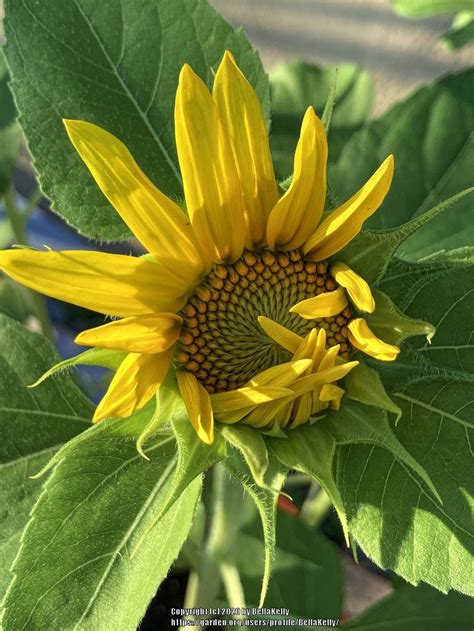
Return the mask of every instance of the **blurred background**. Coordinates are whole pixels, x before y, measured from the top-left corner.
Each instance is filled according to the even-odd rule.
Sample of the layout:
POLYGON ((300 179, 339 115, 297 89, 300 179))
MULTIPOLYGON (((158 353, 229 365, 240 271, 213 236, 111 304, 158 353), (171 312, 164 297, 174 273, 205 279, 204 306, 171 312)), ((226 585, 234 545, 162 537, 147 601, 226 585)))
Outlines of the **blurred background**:
POLYGON ((271 71, 280 63, 300 58, 322 66, 349 63, 359 64, 371 73, 375 80, 376 88, 373 115, 378 116, 392 104, 412 92, 415 88, 449 72, 454 72, 472 64, 474 57, 474 44, 468 45, 454 53, 440 42, 440 37, 451 27, 452 17, 444 15, 412 20, 396 14, 391 0, 213 0, 213 4, 234 27, 243 26, 252 44, 258 49, 266 70, 271 71))

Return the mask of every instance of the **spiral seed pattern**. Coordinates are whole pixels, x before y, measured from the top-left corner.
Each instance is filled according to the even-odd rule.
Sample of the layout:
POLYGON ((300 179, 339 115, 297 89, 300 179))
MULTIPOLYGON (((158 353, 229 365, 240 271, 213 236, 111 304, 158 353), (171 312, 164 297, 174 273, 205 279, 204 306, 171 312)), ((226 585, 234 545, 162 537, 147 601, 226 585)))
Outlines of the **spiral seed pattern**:
POLYGON ((347 325, 352 315, 350 309, 346 307, 338 316, 313 320, 303 320, 299 315, 289 312, 290 308, 300 301, 337 288, 337 284, 330 274, 327 263, 304 261, 298 250, 287 252, 272 252, 267 250, 262 252, 245 251, 242 257, 232 265, 216 265, 179 314, 184 318, 178 351, 175 356, 181 368, 192 372, 210 394, 240 387, 261 371, 291 359, 291 354, 269 338, 259 325, 257 317, 263 315, 304 337, 313 328, 326 328, 328 346, 341 344, 340 354, 345 359, 349 359, 351 348, 347 338, 347 325))

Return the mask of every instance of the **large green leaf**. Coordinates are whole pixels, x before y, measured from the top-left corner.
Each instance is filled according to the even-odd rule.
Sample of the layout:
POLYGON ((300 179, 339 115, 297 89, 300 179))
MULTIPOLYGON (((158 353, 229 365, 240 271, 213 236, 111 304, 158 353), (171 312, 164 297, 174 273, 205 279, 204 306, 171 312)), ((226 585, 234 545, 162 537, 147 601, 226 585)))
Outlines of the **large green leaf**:
POLYGON ((268 110, 267 80, 258 57, 242 31, 234 31, 205 0, 101 0, 73 0, 62 4, 59 14, 57 0, 5 0, 6 55, 13 79, 13 89, 19 107, 20 117, 40 178, 42 189, 54 202, 54 209, 84 234, 106 240, 126 238, 129 232, 100 192, 67 138, 61 121, 62 117, 85 120, 98 124, 116 135, 126 144, 148 176, 166 193, 172 196, 180 196, 182 189, 174 142, 173 110, 178 74, 186 61, 209 83, 225 49, 233 51, 242 70, 256 88, 265 106, 268 110))
POLYGON ((332 116, 329 138, 330 150, 329 160, 334 161, 345 143, 352 134, 362 126, 370 112, 374 95, 374 83, 368 72, 353 64, 344 64, 323 69, 315 65, 300 61, 295 61, 280 66, 271 73, 270 78, 272 101, 272 124, 271 143, 277 177, 283 178, 293 173, 293 157, 299 135, 302 118, 307 107, 312 105, 318 114, 322 115, 327 100, 336 79, 336 90, 334 96, 335 105, 332 116))
MULTIPOLYGON (((472 166, 474 154, 474 70, 469 69, 456 75, 447 76, 432 85, 421 89, 404 101, 394 106, 381 118, 367 125, 352 137, 343 150, 336 165, 330 172, 330 182, 340 200, 347 200, 370 176, 388 154, 393 153, 395 157, 395 174, 391 189, 382 207, 366 223, 366 227, 384 229, 398 226, 455 194, 472 186, 472 166)), ((474 224, 472 220, 473 199, 471 194, 431 221, 404 242, 399 251, 404 258, 416 260, 441 250, 447 250, 472 243, 474 236, 474 224)))
POLYGON ((6 192, 10 184, 12 168, 19 153, 20 147, 20 128, 16 121, 16 111, 12 96, 8 84, 8 72, 1 49, 0 52, 0 197, 6 192))
POLYGON ((28 520, 30 511, 41 489, 41 483, 28 477, 38 472, 62 444, 89 427, 92 414, 92 405, 82 394, 69 376, 62 376, 38 389, 32 390, 26 387, 57 358, 50 343, 40 335, 28 331, 18 323, 0 314, 0 506, 0 529, 2 533, 0 544, 0 596, 3 594, 11 578, 9 569, 18 549, 21 533, 28 520))
POLYGON ((409 586, 404 586, 363 613, 355 619, 341 627, 346 631, 377 631, 381 629, 390 629, 390 631, 446 631, 451 629, 458 631, 472 631, 473 612, 472 601, 465 597, 455 593, 444 595, 437 591, 426 586, 420 586, 416 588, 409 586))
POLYGON ((200 476, 193 481, 163 516, 162 506, 168 495, 177 462, 175 439, 168 432, 154 437, 145 451, 148 462, 137 452, 133 439, 125 434, 127 420, 108 424, 109 431, 89 431, 87 437, 69 448, 49 479, 34 510, 13 569, 15 577, 6 596, 3 623, 5 631, 26 628, 84 629, 102 631, 104 627, 135 631, 158 585, 165 576, 189 532, 201 486, 200 476))
POLYGON ((442 505, 433 498, 403 462, 375 446, 352 445, 340 447, 337 471, 337 481, 346 509, 350 530, 366 554, 382 567, 391 569, 411 583, 427 582, 443 592, 452 589, 468 593, 472 592, 472 557, 474 538, 472 531, 472 497, 474 493, 472 474, 472 436, 473 390, 472 384, 455 383, 449 379, 414 383, 394 394, 394 400, 402 410, 402 417, 393 430, 397 438, 428 473, 443 501, 442 505))
POLYGON ((419 265, 394 260, 382 282, 383 289, 389 293, 402 311, 413 317, 429 320, 436 327, 436 333, 430 343, 422 337, 412 338, 405 348, 399 359, 391 365, 379 366, 386 382, 392 389, 398 385, 420 378, 443 376, 458 380, 473 380, 474 372, 472 330, 470 323, 474 309, 473 265, 451 265, 443 262, 419 265))

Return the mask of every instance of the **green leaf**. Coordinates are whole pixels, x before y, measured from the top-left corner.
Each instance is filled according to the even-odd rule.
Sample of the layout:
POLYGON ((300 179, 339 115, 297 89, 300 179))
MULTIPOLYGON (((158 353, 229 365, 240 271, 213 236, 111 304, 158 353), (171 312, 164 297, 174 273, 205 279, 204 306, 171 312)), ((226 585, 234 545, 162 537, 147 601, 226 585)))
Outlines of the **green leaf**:
POLYGON ((407 17, 418 18, 428 17, 441 14, 450 14, 465 10, 472 10, 472 0, 392 0, 392 4, 394 8, 399 14, 407 17))
POLYGON ((346 508, 351 531, 366 554, 382 567, 391 569, 411 583, 426 582, 442 591, 453 589, 468 593, 472 592, 472 558, 473 544, 471 499, 474 493, 472 474, 472 385, 443 380, 434 380, 430 382, 418 382, 408 386, 394 395, 396 403, 400 405, 403 415, 393 431, 397 438, 426 471, 432 480, 443 501, 443 506, 428 493, 404 463, 376 447, 355 446, 341 447, 339 451, 337 480, 346 508))
POLYGON ((0 48, 0 197, 7 191, 10 185, 12 170, 20 150, 20 140, 21 134, 19 126, 16 121, 16 111, 15 107, 8 83, 9 80, 8 71, 0 48))
POLYGON ((93 0, 74 0, 62 6, 59 20, 57 0, 5 1, 6 56, 13 79, 13 89, 20 113, 20 117, 44 192, 53 200, 55 210, 83 234, 108 241, 126 238, 131 235, 116 213, 108 204, 69 141, 61 121, 65 117, 93 122, 113 133, 125 143, 147 175, 168 195, 181 197, 182 189, 174 142, 173 111, 179 72, 187 61, 208 84, 226 48, 233 52, 242 70, 254 85, 268 113, 268 83, 257 54, 250 45, 243 31, 234 31, 206 0, 163 2, 159 0, 103 0, 99 5, 93 0))
MULTIPOLYGON (((381 231, 364 230, 360 233, 344 248, 334 256, 335 259, 345 262, 357 272, 361 274, 371 284, 375 283, 382 278, 393 256, 404 242, 412 236, 416 236, 419 230, 425 226, 429 227, 434 219, 459 202, 467 196, 471 196, 474 192, 474 187, 470 187, 441 202, 434 207, 397 228, 381 231)), ((467 255, 462 248, 462 259, 467 255)))
POLYGON ((444 595, 439 592, 424 585, 415 588, 410 586, 405 586, 398 589, 392 594, 376 604, 356 618, 343 625, 342 629, 349 631, 375 631, 390 626, 390 631, 444 631, 451 629, 458 631, 472 631, 472 601, 465 597, 455 593, 444 595))
MULTIPOLYGON (((268 490, 268 488, 257 487, 254 483, 252 474, 238 449, 230 447, 229 457, 223 463, 226 469, 231 476, 241 483, 247 493, 253 501, 258 511, 263 531, 264 561, 263 577, 260 582, 260 592, 258 600, 258 607, 263 606, 269 585, 275 549, 276 537, 276 516, 278 497, 278 490, 282 488, 287 474, 287 468, 282 466, 274 457, 270 457, 267 475, 268 487, 275 490, 268 490)), ((259 570, 260 578, 263 573, 259 570)), ((238 553, 236 548, 234 554, 238 553)), ((240 556, 240 549, 238 555, 240 556)))
POLYGON ((456 15, 453 21, 453 27, 440 39, 443 45, 450 50, 457 50, 471 43, 474 39, 474 11, 463 11, 456 15))
POLYGON ((419 265, 398 261, 393 261, 382 284, 382 288, 391 294, 399 308, 409 316, 422 319, 429 318, 437 331, 430 344, 422 338, 412 339, 405 347, 401 364, 399 359, 390 366, 386 366, 383 370, 384 378, 389 378, 392 388, 417 378, 442 376, 464 380, 472 380, 474 371, 474 359, 472 351, 472 335, 469 325, 474 309, 473 265, 452 265, 441 262, 419 265))
POLYGON ((4 593, 11 578, 9 569, 18 550, 21 533, 28 520, 30 511, 41 489, 41 483, 28 477, 38 472, 62 444, 89 427, 92 413, 92 406, 69 377, 63 376, 39 390, 31 391, 25 386, 32 381, 37 373, 44 370, 57 357, 50 343, 40 335, 28 331, 18 323, 0 314, 0 506, 0 529, 2 533, 0 544, 0 597, 4 593))
POLYGON ((109 628, 135 630, 148 604, 178 553, 189 531, 201 487, 201 479, 197 478, 181 495, 166 514, 162 515, 162 504, 167 498, 177 462, 175 441, 172 436, 158 436, 147 450, 148 462, 137 452, 134 441, 127 437, 103 431, 100 437, 91 431, 87 440, 77 443, 60 462, 47 482, 24 535, 22 545, 14 567, 15 578, 6 597, 3 624, 5 631, 22 628, 43 628, 103 630, 105 619, 109 628))
MULTIPOLYGON (((468 69, 456 75, 447 76, 429 86, 424 87, 393 107, 379 119, 368 124, 347 143, 336 164, 330 171, 330 182, 338 197, 345 201, 364 183, 388 154, 393 153, 395 157, 395 174, 391 189, 382 206, 366 223, 366 228, 383 229, 396 227, 434 207, 440 202, 472 186, 472 165, 474 158, 474 105, 472 96, 474 92, 474 70, 468 69)), ((400 249, 404 259, 418 260, 440 250, 448 250, 471 244, 474 239, 474 224, 471 220, 473 196, 467 196, 407 239, 400 249)))
MULTIPOLYGON (((291 617, 300 618, 339 618, 342 608, 343 586, 343 577, 341 559, 336 547, 331 543, 316 529, 311 529, 301 520, 279 512, 277 519, 277 543, 269 588, 265 602, 265 607, 289 608, 291 617)), ((237 562, 245 592, 247 606, 257 606, 259 593, 259 576, 255 561, 263 555, 263 545, 258 521, 254 520, 243 527, 237 542, 239 553, 237 562)))
POLYGON ((368 72, 355 65, 347 64, 322 69, 315 65, 300 61, 295 61, 280 66, 271 73, 270 78, 272 101, 272 122, 271 143, 277 176, 282 179, 293 172, 293 157, 300 131, 301 121, 307 107, 312 105, 317 113, 321 115, 330 96, 337 72, 337 80, 329 139, 330 152, 329 159, 335 161, 341 149, 353 133, 363 125, 370 113, 374 96, 374 85, 373 80, 368 72))

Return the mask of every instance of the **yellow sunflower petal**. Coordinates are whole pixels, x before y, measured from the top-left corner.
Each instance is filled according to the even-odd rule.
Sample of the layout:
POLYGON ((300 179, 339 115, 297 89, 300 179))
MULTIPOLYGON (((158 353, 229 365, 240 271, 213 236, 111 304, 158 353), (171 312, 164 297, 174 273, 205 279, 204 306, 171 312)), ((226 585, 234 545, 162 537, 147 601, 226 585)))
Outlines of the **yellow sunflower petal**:
POLYGON ((313 364, 313 371, 315 372, 320 369, 321 363, 326 354, 326 331, 323 329, 319 329, 318 334, 317 341, 314 349, 312 358, 313 364))
POLYGON ((268 336, 289 352, 294 353, 299 346, 303 341, 302 337, 267 317, 263 316, 258 316, 258 322, 268 336))
POLYGON ((207 444, 212 444, 214 439, 214 420, 210 395, 191 373, 183 371, 176 372, 179 389, 185 404, 191 423, 200 439, 207 444))
POLYGON ((146 249, 158 258, 160 262, 177 275, 192 284, 210 268, 210 261, 206 260, 185 214, 176 204, 159 191, 141 170, 124 144, 114 136, 98 126, 78 120, 64 120, 67 132, 74 146, 104 194, 146 249))
POLYGON ((313 405, 311 393, 307 393, 297 399, 294 404, 293 415, 293 419, 291 423, 291 430, 307 422, 312 413, 312 409, 313 405))
POLYGON ((315 373, 301 377, 292 384, 291 388, 297 396, 301 396, 303 394, 312 390, 316 387, 339 380, 346 376, 353 368, 360 364, 358 361, 352 361, 315 373))
POLYGON ((334 384, 324 384, 322 387, 319 395, 321 400, 327 402, 331 401, 335 399, 339 399, 344 395, 344 390, 338 386, 334 384))
POLYGON ((290 311, 298 314, 305 319, 311 319, 335 316, 345 309, 348 303, 346 293, 342 287, 338 287, 335 291, 326 292, 311 298, 302 301, 293 306, 290 311))
POLYGON ((186 202, 192 225, 204 249, 214 261, 234 261, 241 255, 245 240, 245 228, 243 202, 238 175, 229 140, 220 121, 217 108, 206 86, 187 64, 181 70, 175 105, 175 120, 177 149, 183 180, 186 202))
POLYGON ((267 243, 271 249, 291 250, 300 247, 316 229, 322 215, 326 194, 326 166, 328 150, 324 127, 312 107, 308 107, 303 120, 300 137, 295 153, 293 178, 289 188, 270 213, 267 229, 267 243))
POLYGON ((124 360, 117 371, 106 393, 99 404, 92 420, 96 422, 106 418, 126 418, 145 405, 155 393, 165 378, 171 364, 174 349, 170 349, 162 353, 153 355, 145 355, 131 352, 124 360))
POLYGON ((275 178, 268 140, 268 135, 259 100, 254 90, 236 64, 232 54, 227 50, 216 74, 213 90, 213 97, 218 109, 223 126, 231 142, 231 146, 236 164, 243 196, 247 229, 246 245, 251 248, 264 243, 267 220, 271 210, 278 200, 278 188, 275 178))
POLYGON ((375 302, 370 287, 366 281, 342 262, 332 264, 330 270, 332 275, 340 286, 345 288, 351 300, 358 309, 365 312, 372 313, 375 308, 375 302))
POLYGON ((244 423, 256 428, 263 428, 271 424, 277 423, 281 427, 285 427, 289 419, 289 415, 292 410, 294 394, 288 397, 288 401, 284 398, 260 405, 250 412, 243 421, 244 423))
POLYGON ((303 247, 304 252, 310 260, 324 260, 338 252, 360 232, 362 225, 380 206, 389 190, 393 176, 394 164, 394 156, 390 155, 360 190, 344 204, 330 214, 307 240, 303 247))
MULTIPOLYGON (((305 337, 300 345, 294 354, 293 359, 297 360, 305 358, 306 359, 312 359, 317 343, 318 333, 316 329, 312 329, 309 334, 305 337)), ((310 366, 312 368, 312 360, 310 366)))
POLYGON ((330 347, 325 353, 320 363, 319 370, 324 371, 335 366, 337 362, 338 355, 340 348, 340 343, 330 347))
POLYGON ((141 258, 97 252, 79 251, 41 252, 23 248, 0 252, 0 269, 23 285, 52 297, 105 314, 127 317, 156 312, 167 312, 179 310, 184 305, 186 286, 159 264, 141 258))
POLYGON ((270 386, 252 387, 247 386, 234 390, 213 394, 211 396, 211 401, 213 410, 216 415, 225 412, 234 411, 243 408, 250 407, 278 399, 292 394, 291 390, 286 388, 270 386))
POLYGON ((169 313, 167 314, 155 314, 127 318, 113 322, 81 332, 74 341, 78 344, 116 350, 122 350, 136 353, 153 354, 163 352, 172 346, 178 339, 182 322, 181 318, 175 314, 169 313))
POLYGON ((348 338, 350 342, 354 347, 375 358, 382 361, 394 361, 400 352, 400 348, 382 341, 373 333, 364 319, 359 318, 351 321, 348 326, 348 338))
POLYGON ((306 371, 310 367, 312 363, 311 359, 299 359, 299 360, 289 362, 275 366, 265 370, 258 374, 249 381, 247 385, 255 387, 262 386, 276 386, 282 388, 287 386, 291 386, 291 383, 306 371))
POLYGON ((335 410, 340 410, 341 400, 344 394, 344 390, 338 386, 334 384, 326 384, 322 386, 319 395, 321 401, 329 403, 331 408, 335 410))

